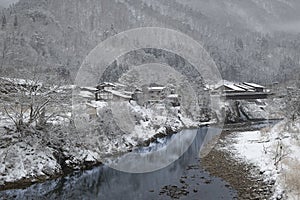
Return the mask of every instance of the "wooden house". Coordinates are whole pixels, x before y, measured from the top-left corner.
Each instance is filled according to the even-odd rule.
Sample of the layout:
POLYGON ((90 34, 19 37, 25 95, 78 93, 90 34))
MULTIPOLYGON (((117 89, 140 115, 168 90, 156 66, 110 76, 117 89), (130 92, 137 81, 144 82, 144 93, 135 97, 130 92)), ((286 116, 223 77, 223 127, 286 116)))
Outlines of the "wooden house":
POLYGON ((95 97, 96 101, 101 101, 99 100, 106 101, 128 101, 133 99, 132 95, 127 94, 120 91, 110 90, 99 90, 95 93, 95 97))
POLYGON ((164 91, 165 87, 161 87, 157 86, 158 87, 148 87, 148 88, 147 92, 149 100, 162 100, 164 95, 164 91))
POLYGON ((98 90, 112 90, 116 88, 118 86, 116 84, 108 82, 104 82, 100 84, 96 87, 98 90))
POLYGON ((104 82, 102 83, 96 86, 98 87, 95 87, 99 90, 115 90, 124 91, 126 87, 125 85, 118 83, 104 82))
POLYGON ((180 106, 179 95, 177 94, 171 94, 166 97, 166 101, 172 105, 173 107, 180 106))
POLYGON ((264 92, 265 91, 265 87, 261 85, 253 83, 244 82, 243 84, 251 87, 255 89, 255 92, 264 92))
POLYGON ((219 84, 217 85, 214 90, 215 92, 219 92, 223 91, 225 93, 233 93, 242 92, 246 92, 246 90, 242 88, 237 86, 233 83, 229 82, 225 82, 221 84, 219 84))
POLYGON ((102 100, 103 101, 109 101, 113 99, 113 94, 109 91, 102 89, 103 90, 99 90, 95 92, 95 100, 98 101, 102 100))
POLYGON ((238 84, 234 84, 234 85, 243 89, 248 92, 255 92, 256 91, 255 88, 252 87, 244 84, 242 83, 236 83, 238 84))
POLYGON ((132 99, 137 102, 137 104, 142 106, 143 104, 144 106, 145 100, 146 99, 144 94, 142 90, 143 89, 136 88, 134 92, 133 91, 132 99))

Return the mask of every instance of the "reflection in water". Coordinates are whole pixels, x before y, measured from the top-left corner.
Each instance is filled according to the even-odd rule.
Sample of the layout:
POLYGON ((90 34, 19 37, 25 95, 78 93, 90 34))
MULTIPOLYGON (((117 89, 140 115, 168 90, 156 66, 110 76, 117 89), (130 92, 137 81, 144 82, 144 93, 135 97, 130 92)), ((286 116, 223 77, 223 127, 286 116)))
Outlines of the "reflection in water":
MULTIPOLYGON (((201 169, 199 161, 199 150, 205 137, 208 132, 208 128, 204 127, 198 130, 185 130, 189 132, 197 133, 195 140, 188 150, 178 160, 166 167, 157 171, 148 173, 137 174, 121 172, 105 166, 99 167, 94 169, 81 172, 75 172, 68 176, 55 180, 46 182, 41 184, 37 184, 23 190, 13 190, 0 193, 0 197, 6 198, 27 199, 93 199, 114 200, 167 199, 172 199, 164 193, 160 195, 161 188, 168 185, 176 185, 179 189, 182 185, 182 177, 186 177, 184 181, 189 192, 186 196, 181 196, 181 199, 232 199, 236 194, 234 191, 226 187, 226 183, 218 178, 211 177, 201 169)), ((213 129, 209 127, 210 131, 213 129)))
POLYGON ((138 151, 134 151, 126 154, 120 158, 115 160, 109 164, 109 167, 121 171, 132 173, 140 173, 153 172, 161 169, 171 164, 179 158, 186 152, 193 142, 197 134, 197 131, 184 130, 177 134, 172 135, 171 138, 166 139, 164 144, 160 145, 157 143, 149 149, 142 148, 142 149, 138 151), (155 151, 155 147, 159 147, 156 149, 155 151))

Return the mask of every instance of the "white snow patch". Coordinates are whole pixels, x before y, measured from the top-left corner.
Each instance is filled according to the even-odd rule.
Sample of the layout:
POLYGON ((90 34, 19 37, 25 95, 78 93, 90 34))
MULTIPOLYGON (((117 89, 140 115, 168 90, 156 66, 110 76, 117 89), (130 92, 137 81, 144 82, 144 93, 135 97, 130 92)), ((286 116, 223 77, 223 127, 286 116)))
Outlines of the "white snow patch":
POLYGON ((264 129, 260 131, 241 132, 235 133, 234 143, 228 147, 224 148, 232 152, 237 158, 253 164, 259 168, 261 172, 266 176, 266 180, 275 180, 275 190, 274 194, 272 198, 274 199, 282 197, 286 195, 288 199, 293 199, 295 191, 288 190, 284 178, 284 173, 288 172, 291 170, 289 165, 284 162, 287 159, 291 159, 300 162, 300 143, 299 139, 300 127, 300 121, 294 123, 292 127, 287 130, 287 127, 291 127, 291 122, 287 122, 286 120, 277 124, 270 129, 264 129), (282 161, 275 165, 276 161, 281 154, 282 156, 282 161), (299 138, 295 140, 295 134, 299 138), (294 132, 288 132, 292 130, 294 132), (282 146, 282 151, 280 147, 280 146, 282 146))

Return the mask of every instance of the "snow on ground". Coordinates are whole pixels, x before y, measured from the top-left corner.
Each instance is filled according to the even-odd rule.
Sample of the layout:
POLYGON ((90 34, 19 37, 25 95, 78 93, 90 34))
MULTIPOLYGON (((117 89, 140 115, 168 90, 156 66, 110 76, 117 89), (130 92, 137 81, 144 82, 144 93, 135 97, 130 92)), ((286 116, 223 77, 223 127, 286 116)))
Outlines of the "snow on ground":
POLYGON ((192 120, 179 114, 180 107, 173 107, 167 110, 164 105, 157 104, 149 108, 142 107, 134 103, 132 104, 128 104, 130 107, 130 111, 136 115, 139 115, 140 120, 138 122, 135 126, 133 132, 130 134, 139 137, 137 138, 142 138, 146 140, 152 138, 156 134, 160 133, 163 134, 167 134, 167 128, 171 129, 173 133, 174 132, 178 132, 185 128, 192 128, 197 127, 201 124, 199 122, 195 122, 192 120))
MULTIPOLYGON (((38 178, 51 176, 54 174, 61 173, 61 168, 56 161, 50 148, 46 148, 39 145, 37 141, 30 140, 24 141, 17 142, 13 144, 8 148, 0 148, 0 158, 1 162, 0 173, 0 186, 5 182, 11 182, 25 178, 33 178, 32 181, 34 181, 34 177, 38 178)), ((0 139, 5 139, 4 137, 0 139)), ((11 140, 14 141, 14 139, 11 140)))
MULTIPOLYGON (((129 137, 135 137, 146 140, 152 138, 155 134, 162 133, 166 133, 166 127, 171 128, 172 132, 177 132, 185 128, 190 128, 197 127, 201 124, 199 122, 195 122, 192 120, 179 114, 180 107, 172 107, 168 112, 163 104, 157 104, 147 107, 137 105, 133 100, 131 103, 125 101, 122 105, 122 107, 126 107, 129 112, 129 115, 134 116, 133 123, 133 127, 132 131, 128 136, 127 139, 132 140, 128 138, 129 137)), ((102 109, 108 106, 112 106, 112 104, 109 105, 105 102, 96 101, 92 101, 90 104, 96 108, 97 108, 97 113, 102 112, 102 109)), ((117 108, 120 109, 120 102, 117 103, 117 108)), ((118 120, 118 116, 115 115, 119 114, 114 115, 115 120, 118 120)), ((129 121, 127 124, 131 124, 129 121)), ((126 120, 125 118, 121 120, 126 120)))
POLYGON ((13 123, 11 119, 9 117, 5 116, 5 114, 0 111, 0 127, 5 127, 13 125, 13 123))
POLYGON ((273 198, 276 199, 300 199, 300 165, 300 120, 294 123, 285 120, 270 128, 266 128, 260 131, 240 132, 234 134, 234 143, 225 149, 231 151, 237 158, 253 164, 258 167, 265 176, 267 181, 274 180, 275 182, 275 189, 273 198))
POLYGON ((108 156, 115 155, 125 152, 138 145, 145 144, 156 137, 156 135, 163 136, 172 133, 178 132, 185 128, 193 128, 201 124, 192 121, 179 112, 179 107, 172 107, 167 110, 163 105, 156 104, 146 107, 140 106, 133 102, 113 102, 109 103, 96 101, 90 101, 89 103, 83 102, 80 104, 73 105, 73 109, 79 109, 78 113, 86 117, 91 124, 87 124, 87 128, 92 129, 95 122, 96 129, 102 120, 107 123, 101 131, 91 131, 70 133, 67 127, 70 122, 71 112, 62 113, 59 115, 51 117, 48 122, 63 129, 57 131, 41 132, 22 136, 18 133, 12 130, 7 130, 3 127, 9 125, 9 119, 0 113, 1 124, 0 135, 0 186, 8 182, 20 181, 22 179, 28 179, 35 182, 35 179, 52 177, 62 173, 63 170, 60 162, 64 161, 66 166, 75 170, 93 163, 98 163, 108 156), (122 125, 123 120, 127 124, 126 112, 122 111, 127 109, 133 123, 132 131, 120 131, 117 126, 122 125), (108 112, 110 106, 117 108, 115 111, 108 112), (115 125, 112 121, 120 120, 120 124, 115 125))
MULTIPOLYGON (((186 128, 193 128, 198 127, 201 123, 193 121, 179 114, 180 107, 172 107, 168 109, 162 104, 158 104, 148 105, 147 107, 137 105, 134 101, 113 102, 90 101, 92 102, 79 104, 75 107, 79 110, 77 113, 79 120, 77 125, 84 127, 82 130, 88 132, 80 136, 84 144, 88 146, 88 150, 94 153, 98 154, 98 156, 93 156, 96 160, 100 160, 110 154, 126 152, 136 146, 148 144, 148 142, 158 137, 161 137, 171 133, 176 133, 186 128), (95 135, 98 126, 103 123, 103 127, 100 132, 95 135), (87 131, 90 127, 92 131, 87 131), (98 144, 102 144, 100 148, 98 144)), ((77 163, 79 159, 78 154, 72 152, 68 152, 75 161, 74 163, 77 163)))

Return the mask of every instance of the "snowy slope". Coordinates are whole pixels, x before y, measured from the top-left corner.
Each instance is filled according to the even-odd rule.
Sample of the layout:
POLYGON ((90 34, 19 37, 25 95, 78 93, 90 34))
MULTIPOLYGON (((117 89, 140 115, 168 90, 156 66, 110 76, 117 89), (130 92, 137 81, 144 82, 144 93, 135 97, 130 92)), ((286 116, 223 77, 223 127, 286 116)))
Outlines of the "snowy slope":
POLYGON ((299 8, 300 10, 300 2, 296 0, 225 0, 227 1, 219 0, 212 0, 208 1, 200 0, 176 0, 179 2, 199 11, 203 12, 206 15, 222 23, 230 22, 234 24, 235 23, 246 26, 250 29, 260 31, 270 31, 274 29, 276 25, 285 23, 290 22, 299 21, 300 17, 299 8))
POLYGON ((239 159, 253 164, 259 168, 262 174, 264 174, 268 181, 272 180, 275 181, 274 195, 274 199, 279 198, 296 199, 300 197, 299 189, 300 183, 299 179, 300 147, 300 140, 299 136, 300 130, 300 121, 293 122, 287 122, 286 120, 279 123, 273 127, 258 131, 235 133, 235 142, 230 147, 226 147, 227 150, 232 152, 239 159))

